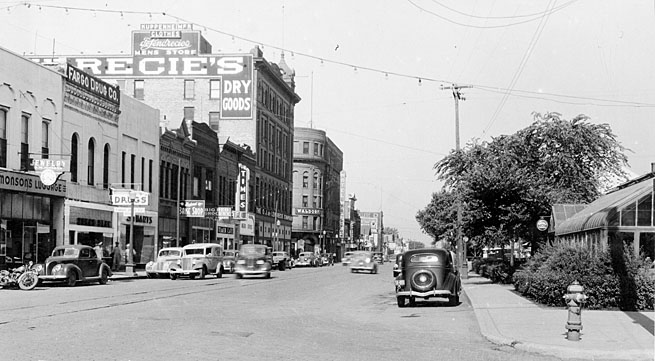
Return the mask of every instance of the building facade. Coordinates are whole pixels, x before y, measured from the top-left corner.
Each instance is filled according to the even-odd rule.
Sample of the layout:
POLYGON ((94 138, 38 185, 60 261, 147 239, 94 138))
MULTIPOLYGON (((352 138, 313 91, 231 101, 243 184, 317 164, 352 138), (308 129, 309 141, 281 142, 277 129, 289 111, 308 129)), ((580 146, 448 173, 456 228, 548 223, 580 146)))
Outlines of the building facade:
POLYGON ((383 242, 383 212, 381 211, 376 212, 364 211, 359 211, 360 221, 361 219, 360 236, 360 244, 364 249, 382 252, 383 242))
POLYGON ((317 252, 342 253, 340 236, 341 226, 341 173, 343 166, 343 153, 326 135, 325 131, 311 128, 296 127, 294 132, 293 197, 294 216, 292 238, 297 249, 317 252))

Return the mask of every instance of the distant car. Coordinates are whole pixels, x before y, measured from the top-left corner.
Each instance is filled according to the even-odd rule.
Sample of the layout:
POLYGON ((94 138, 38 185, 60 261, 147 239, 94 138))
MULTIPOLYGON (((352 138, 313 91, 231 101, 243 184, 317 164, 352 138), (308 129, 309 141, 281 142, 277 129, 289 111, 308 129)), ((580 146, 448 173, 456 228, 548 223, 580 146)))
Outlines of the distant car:
POLYGON ((301 252, 298 257, 298 258, 295 263, 296 268, 297 267, 316 267, 318 266, 318 262, 314 253, 312 252, 301 252))
POLYGON ((172 280, 174 280, 181 276, 187 276, 193 280, 196 276, 202 280, 207 274, 214 274, 217 278, 221 278, 224 270, 223 263, 223 251, 222 246, 212 243, 196 243, 187 245, 183 247, 183 254, 179 263, 170 265, 169 275, 172 280))
POLYGON ((157 260, 148 262, 145 267, 147 278, 159 277, 169 277, 169 272, 171 264, 177 264, 181 259, 183 252, 183 247, 169 247, 163 248, 158 252, 157 260))
POLYGON ((351 257, 350 268, 352 273, 356 272, 367 271, 372 274, 377 273, 377 265, 373 258, 373 253, 368 251, 355 251, 351 257))
POLYGON ((110 267, 101 259, 98 258, 93 248, 85 245, 67 245, 55 247, 50 257, 46 259, 45 264, 36 265, 35 268, 39 274, 39 280, 45 282, 63 282, 68 286, 72 287, 79 282, 92 282, 96 281, 103 285, 107 283, 108 279, 112 274, 110 267))
POLYGON ((223 264, 224 272, 229 273, 234 273, 234 271, 236 263, 236 259, 238 255, 238 251, 232 250, 227 250, 229 251, 224 251, 223 260, 223 264))
POLYGON ((348 251, 349 252, 345 252, 343 257, 342 260, 342 264, 343 266, 347 266, 351 262, 351 258, 354 252, 348 251))
POLYGON ((373 252, 373 258, 375 262, 379 264, 383 264, 384 262, 383 257, 383 253, 381 252, 373 252))
POLYGON ((332 254, 327 253, 323 253, 320 255, 321 261, 321 265, 328 266, 333 266, 333 258, 332 254))
POLYGON ((240 249, 237 259, 235 270, 235 275, 237 279, 239 279, 245 276, 262 276, 265 278, 270 278, 271 270, 272 268, 269 255, 270 249, 264 245, 250 244, 243 244, 240 249))
POLYGON ((397 255, 396 253, 395 262, 393 268, 393 276, 396 277, 401 273, 401 268, 403 256, 403 253, 398 253, 397 255))
POLYGON ((406 251, 403 255, 401 264, 399 265, 400 273, 395 280, 396 295, 398 307, 405 307, 407 299, 410 306, 414 306, 417 299, 445 298, 451 306, 459 305, 459 296, 461 292, 461 280, 454 261, 453 253, 445 249, 433 248, 424 248, 406 251))
POLYGON ((272 254, 273 267, 276 267, 280 270, 290 269, 291 267, 291 263, 290 258, 287 252, 283 251, 273 251, 272 254))

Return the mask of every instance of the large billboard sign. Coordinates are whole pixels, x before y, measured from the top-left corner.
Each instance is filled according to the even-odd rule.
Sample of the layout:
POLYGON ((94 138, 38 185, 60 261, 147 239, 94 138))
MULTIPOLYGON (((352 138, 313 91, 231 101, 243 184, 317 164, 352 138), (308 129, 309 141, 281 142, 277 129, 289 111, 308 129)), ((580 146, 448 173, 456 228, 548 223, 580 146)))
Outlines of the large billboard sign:
POLYGON ((184 32, 177 30, 166 31, 164 30, 153 31, 132 31, 132 47, 134 56, 181 56, 198 55, 200 52, 200 31, 184 32))

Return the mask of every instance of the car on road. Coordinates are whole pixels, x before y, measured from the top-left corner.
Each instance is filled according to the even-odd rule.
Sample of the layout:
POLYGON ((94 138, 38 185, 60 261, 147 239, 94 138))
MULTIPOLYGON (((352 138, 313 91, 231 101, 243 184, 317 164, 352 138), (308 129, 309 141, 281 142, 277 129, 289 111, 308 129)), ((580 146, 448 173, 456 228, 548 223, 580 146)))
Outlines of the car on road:
POLYGON ((183 252, 183 247, 167 247, 161 249, 158 253, 156 260, 148 262, 145 267, 146 274, 148 278, 165 277, 169 277, 169 272, 171 264, 177 264, 181 259, 183 252))
POLYGON ((328 253, 323 253, 320 255, 321 261, 321 265, 328 266, 333 266, 333 258, 332 254, 328 253))
POLYGON ((314 253, 312 252, 301 252, 298 256, 298 258, 295 263, 296 268, 297 267, 316 267, 318 266, 318 262, 314 253))
POLYGON ((403 253, 398 253, 397 255, 396 253, 395 262, 393 268, 393 277, 397 277, 401 272, 402 261, 403 257, 403 253))
POLYGON ((235 272, 236 279, 239 279, 245 276, 262 276, 265 278, 270 278, 272 266, 270 262, 271 257, 269 256, 270 248, 263 245, 253 244, 244 244, 240 247, 236 263, 235 272))
POLYGON ((272 259, 273 263, 272 266, 277 268, 282 271, 291 268, 291 261, 290 257, 288 253, 284 251, 273 251, 272 254, 272 259))
POLYGON ((402 257, 402 261, 399 267, 401 273, 395 278, 396 297, 398 307, 405 307, 408 300, 410 306, 414 306, 416 301, 420 299, 425 300, 432 298, 446 299, 451 306, 459 305, 459 296, 461 292, 461 279, 454 261, 454 256, 452 252, 442 248, 424 248, 406 251, 402 257))
POLYGON ((384 262, 383 257, 383 253, 381 252, 373 252, 373 260, 378 264, 383 264, 384 262))
POLYGON ((92 282, 96 281, 103 285, 107 283, 108 279, 112 274, 111 269, 102 259, 98 258, 93 248, 85 245, 66 245, 55 247, 50 257, 45 260, 45 264, 39 264, 34 267, 39 274, 39 282, 63 282, 68 286, 74 286, 79 282, 92 282))
POLYGON ((342 260, 342 264, 343 266, 347 266, 351 262, 351 258, 354 252, 350 251, 346 252, 345 252, 343 257, 342 260))
POLYGON ((356 272, 367 271, 372 274, 377 273, 377 265, 373 258, 373 253, 368 251, 357 251, 352 254, 350 265, 350 269, 352 273, 356 272))
POLYGON ((223 256, 223 264, 224 272, 229 273, 234 273, 234 271, 236 264, 236 259, 238 255, 238 251, 234 250, 225 250, 223 256))
POLYGON ((224 271, 223 262, 223 251, 222 246, 214 243, 196 243, 187 245, 183 247, 183 254, 179 263, 170 265, 169 275, 172 281, 182 276, 187 276, 193 280, 196 276, 202 280, 208 274, 214 275, 218 278, 221 278, 224 271))

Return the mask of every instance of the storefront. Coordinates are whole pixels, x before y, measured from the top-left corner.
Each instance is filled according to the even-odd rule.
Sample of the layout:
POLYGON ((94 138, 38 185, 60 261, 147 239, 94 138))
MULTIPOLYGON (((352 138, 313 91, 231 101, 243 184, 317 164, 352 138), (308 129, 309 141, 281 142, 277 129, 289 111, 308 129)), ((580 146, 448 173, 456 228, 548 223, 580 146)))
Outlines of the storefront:
POLYGON ((216 239, 216 243, 222 245, 225 250, 229 250, 238 249, 238 247, 235 243, 235 222, 226 220, 219 220, 215 223, 217 224, 216 239))
POLYGON ((36 175, 5 170, 0 170, 0 264, 9 267, 28 261, 43 262, 50 254, 57 243, 57 230, 61 231, 61 224, 56 225, 55 220, 61 218, 66 190, 66 183, 61 180, 50 186, 45 186, 36 175))
POLYGON ((83 202, 66 200, 65 205, 65 219, 68 220, 65 231, 68 236, 67 244, 78 244, 92 246, 100 245, 103 251, 103 257, 108 260, 109 256, 114 244, 115 234, 113 216, 114 214, 113 207, 105 204, 96 204, 88 202, 83 202))
POLYGON ((143 265, 150 261, 155 260, 157 251, 156 244, 156 229, 158 222, 158 217, 157 212, 149 211, 135 214, 133 224, 130 214, 117 213, 117 217, 120 222, 119 228, 120 236, 120 245, 123 250, 127 250, 130 239, 134 241, 133 248, 133 262, 138 265, 143 265), (133 232, 133 237, 131 238, 131 232, 133 232))

